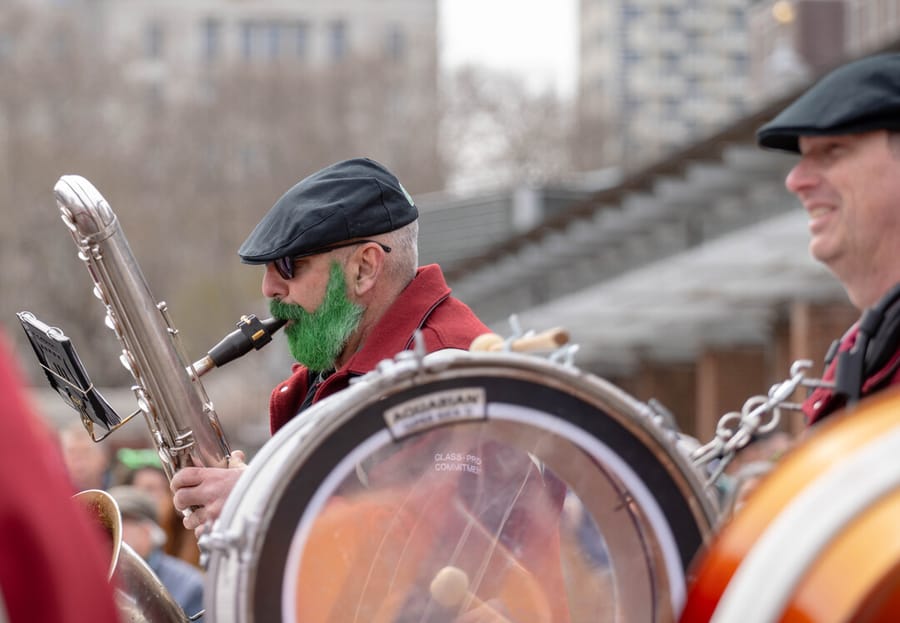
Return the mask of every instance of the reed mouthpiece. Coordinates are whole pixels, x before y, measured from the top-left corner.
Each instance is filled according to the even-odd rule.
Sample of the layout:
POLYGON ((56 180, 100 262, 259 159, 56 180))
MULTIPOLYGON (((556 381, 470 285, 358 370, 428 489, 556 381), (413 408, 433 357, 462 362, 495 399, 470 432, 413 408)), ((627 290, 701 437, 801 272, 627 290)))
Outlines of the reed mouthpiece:
POLYGON ((246 315, 237 324, 237 329, 226 336, 208 352, 207 358, 212 361, 214 367, 220 367, 242 356, 252 350, 258 350, 270 342, 273 334, 286 324, 286 320, 271 318, 261 321, 254 315, 246 315))

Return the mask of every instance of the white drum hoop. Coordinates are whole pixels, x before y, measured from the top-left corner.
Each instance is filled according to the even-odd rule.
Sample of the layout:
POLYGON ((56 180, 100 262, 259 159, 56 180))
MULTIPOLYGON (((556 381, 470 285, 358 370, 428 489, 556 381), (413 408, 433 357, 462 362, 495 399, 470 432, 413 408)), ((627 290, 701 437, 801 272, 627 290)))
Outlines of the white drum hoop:
POLYGON ((289 605, 294 597, 285 570, 297 568, 312 521, 341 482, 346 480, 366 455, 443 430, 475 431, 529 452, 540 445, 535 458, 565 483, 591 516, 606 541, 613 571, 624 569, 619 588, 623 607, 640 611, 640 620, 667 620, 680 610, 684 599, 684 572, 696 552, 709 539, 718 513, 693 465, 677 451, 671 433, 658 429, 646 407, 608 382, 574 368, 524 354, 437 353, 414 365, 387 364, 344 391, 318 403, 286 425, 257 454, 235 488, 208 540, 211 550, 206 592, 208 613, 217 623, 290 621, 289 605), (612 521, 629 527, 605 534, 612 521), (611 515, 624 509, 628 512, 617 519, 611 515))

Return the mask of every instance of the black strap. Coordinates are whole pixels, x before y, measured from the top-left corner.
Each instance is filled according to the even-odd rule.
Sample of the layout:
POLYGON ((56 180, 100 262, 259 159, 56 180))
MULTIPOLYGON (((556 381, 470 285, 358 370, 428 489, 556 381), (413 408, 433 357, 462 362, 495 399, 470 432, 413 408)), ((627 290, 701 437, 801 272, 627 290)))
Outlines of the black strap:
POLYGON ((885 366, 896 351, 900 342, 900 284, 893 287, 876 305, 864 311, 858 324, 857 338, 852 348, 839 354, 835 377, 835 394, 845 397, 849 405, 860 400, 864 381, 885 366))

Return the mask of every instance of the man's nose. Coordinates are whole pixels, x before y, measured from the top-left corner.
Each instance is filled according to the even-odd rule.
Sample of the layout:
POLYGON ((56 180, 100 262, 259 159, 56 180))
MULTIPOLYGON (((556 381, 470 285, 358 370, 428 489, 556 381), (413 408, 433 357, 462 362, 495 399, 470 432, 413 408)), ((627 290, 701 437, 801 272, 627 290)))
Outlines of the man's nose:
POLYGON ((274 264, 266 264, 266 271, 263 278, 261 291, 265 298, 282 298, 287 292, 287 282, 281 276, 275 268, 274 264))
POLYGON ((791 170, 788 174, 785 180, 785 185, 788 190, 794 194, 798 194, 809 188, 815 186, 819 180, 819 176, 812 165, 806 159, 802 158, 791 170))

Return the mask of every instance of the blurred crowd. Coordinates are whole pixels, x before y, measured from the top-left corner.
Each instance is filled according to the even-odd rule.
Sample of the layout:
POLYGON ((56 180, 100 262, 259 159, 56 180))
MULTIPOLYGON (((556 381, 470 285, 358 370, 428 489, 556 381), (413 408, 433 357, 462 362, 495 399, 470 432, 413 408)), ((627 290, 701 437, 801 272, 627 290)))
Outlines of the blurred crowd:
POLYGON ((92 489, 106 490, 116 501, 122 517, 122 539, 140 556, 144 559, 186 614, 191 616, 203 609, 203 571, 199 564, 200 554, 195 535, 184 527, 181 514, 175 509, 169 482, 156 450, 152 448, 120 448, 114 452, 106 443, 95 443, 80 423, 76 421, 58 431, 60 450, 73 487, 77 491, 92 489))

